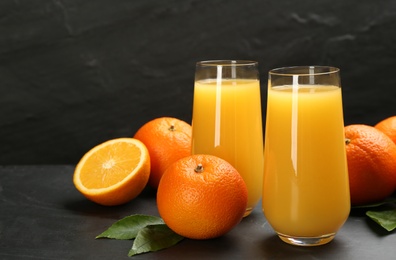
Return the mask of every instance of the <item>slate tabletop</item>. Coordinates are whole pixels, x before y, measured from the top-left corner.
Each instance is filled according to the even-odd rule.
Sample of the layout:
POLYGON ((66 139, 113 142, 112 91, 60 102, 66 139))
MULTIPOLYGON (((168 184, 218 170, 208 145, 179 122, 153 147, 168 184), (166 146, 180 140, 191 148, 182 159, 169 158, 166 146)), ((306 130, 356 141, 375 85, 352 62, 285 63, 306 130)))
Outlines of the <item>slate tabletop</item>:
POLYGON ((145 214, 159 216, 155 202, 155 191, 147 189, 134 200, 122 206, 112 207, 99 206, 85 199, 74 187, 72 180, 74 165, 26 165, 24 166, 0 166, 0 259, 360 259, 396 259, 396 232, 388 232, 367 217, 362 210, 352 210, 350 216, 333 241, 326 245, 315 247, 299 247, 288 245, 280 240, 266 221, 259 204, 254 210, 251 215, 243 219, 241 223, 228 233, 220 238, 202 241, 185 239, 173 247, 155 252, 138 255, 131 258, 127 256, 128 252, 132 245, 132 241, 124 241, 94 238, 117 220, 132 214, 145 214))

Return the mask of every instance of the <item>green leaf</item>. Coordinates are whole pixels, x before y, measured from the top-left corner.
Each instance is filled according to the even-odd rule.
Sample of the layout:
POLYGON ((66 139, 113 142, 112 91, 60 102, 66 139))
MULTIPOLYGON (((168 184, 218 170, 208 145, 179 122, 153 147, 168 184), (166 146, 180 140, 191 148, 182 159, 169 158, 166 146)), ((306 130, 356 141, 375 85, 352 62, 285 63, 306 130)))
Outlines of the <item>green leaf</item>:
POLYGON ((368 216, 373 220, 379 224, 388 231, 391 231, 395 229, 396 227, 396 209, 391 209, 393 210, 377 211, 367 211, 366 214, 368 216))
POLYGON ((95 238, 108 238, 124 240, 133 239, 137 236, 138 232, 143 228, 149 225, 164 224, 164 221, 160 218, 155 216, 143 215, 132 215, 124 218, 116 222, 112 225, 105 231, 95 238))
POLYGON ((147 226, 139 231, 134 242, 132 247, 127 256, 131 256, 148 252, 156 251, 170 247, 176 244, 184 238, 171 230, 167 225, 163 224, 159 224, 155 225, 151 225, 147 226))

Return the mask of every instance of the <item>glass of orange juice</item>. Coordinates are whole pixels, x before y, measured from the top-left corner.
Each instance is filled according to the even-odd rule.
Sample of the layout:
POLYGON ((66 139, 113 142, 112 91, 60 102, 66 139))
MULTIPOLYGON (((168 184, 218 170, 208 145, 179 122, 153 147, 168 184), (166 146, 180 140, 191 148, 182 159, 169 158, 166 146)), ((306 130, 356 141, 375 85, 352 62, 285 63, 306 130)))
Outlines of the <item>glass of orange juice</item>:
POLYGON ((298 66, 294 67, 279 68, 269 71, 265 138, 263 192, 262 207, 266 219, 282 240, 290 244, 305 246, 321 245, 330 242, 346 220, 350 211, 350 197, 344 138, 344 129, 342 99, 339 72, 338 68, 323 66, 298 66))
POLYGON ((245 216, 249 215, 260 199, 262 195, 263 161, 263 142, 260 85, 257 61, 225 60, 213 60, 211 61, 202 61, 196 63, 193 109, 192 134, 192 154, 209 154, 217 156, 231 163, 242 176, 248 188, 248 203, 245 216))

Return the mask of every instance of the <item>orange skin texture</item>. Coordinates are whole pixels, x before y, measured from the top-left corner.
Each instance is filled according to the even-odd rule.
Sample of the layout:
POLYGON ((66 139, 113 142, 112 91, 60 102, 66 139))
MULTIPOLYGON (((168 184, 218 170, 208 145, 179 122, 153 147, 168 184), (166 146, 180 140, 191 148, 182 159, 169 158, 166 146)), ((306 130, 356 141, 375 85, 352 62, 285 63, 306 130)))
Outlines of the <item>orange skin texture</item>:
POLYGON ((346 148, 350 187, 351 205, 361 205, 380 201, 391 195, 396 190, 396 146, 388 136, 371 126, 360 124, 345 126, 346 148))
POLYGON ((151 171, 148 183, 153 188, 157 189, 162 176, 166 169, 174 162, 184 157, 191 155, 191 144, 192 128, 190 124, 176 118, 168 117, 160 117, 152 120, 143 125, 135 134, 133 137, 143 142, 146 146, 149 152, 151 164, 151 171))
POLYGON ((392 140, 396 145, 396 116, 392 116, 385 119, 376 124, 374 127, 384 133, 392 139, 392 140))
POLYGON ((168 226, 175 232, 185 237, 192 239, 209 239, 221 236, 227 233, 241 221, 246 210, 247 202, 247 187, 239 173, 227 161, 211 155, 193 155, 184 158, 171 165, 164 174, 160 182, 157 192, 157 204, 160 215, 168 226), (200 163, 203 168, 203 172, 196 172, 195 170, 200 163))

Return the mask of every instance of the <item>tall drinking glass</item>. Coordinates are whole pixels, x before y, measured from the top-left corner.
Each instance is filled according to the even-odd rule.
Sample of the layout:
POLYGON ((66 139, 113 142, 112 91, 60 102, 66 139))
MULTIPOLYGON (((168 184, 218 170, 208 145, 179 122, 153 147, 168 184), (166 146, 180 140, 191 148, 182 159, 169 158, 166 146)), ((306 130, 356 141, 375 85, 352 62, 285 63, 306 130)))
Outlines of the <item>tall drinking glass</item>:
POLYGON ((291 244, 303 246, 321 245, 330 242, 347 219, 350 209, 350 199, 345 147, 343 113, 339 69, 333 67, 317 66, 276 68, 269 72, 265 140, 263 194, 262 207, 267 220, 282 240, 291 244))
POLYGON ((192 154, 209 154, 217 156, 231 163, 243 177, 248 189, 248 203, 245 216, 249 215, 252 210, 261 198, 262 192, 263 160, 263 145, 262 122, 258 63, 254 61, 226 60, 204 61, 196 63, 193 110, 192 135, 192 154))

